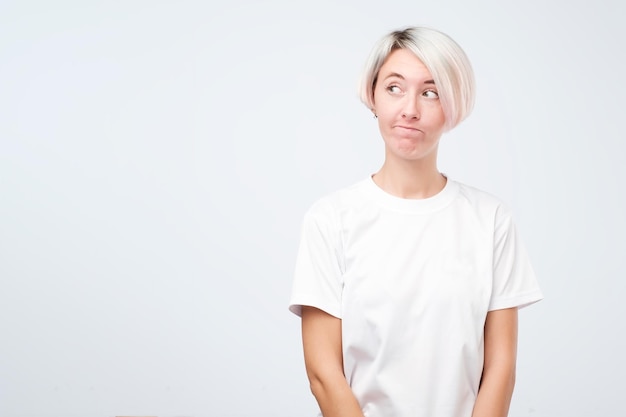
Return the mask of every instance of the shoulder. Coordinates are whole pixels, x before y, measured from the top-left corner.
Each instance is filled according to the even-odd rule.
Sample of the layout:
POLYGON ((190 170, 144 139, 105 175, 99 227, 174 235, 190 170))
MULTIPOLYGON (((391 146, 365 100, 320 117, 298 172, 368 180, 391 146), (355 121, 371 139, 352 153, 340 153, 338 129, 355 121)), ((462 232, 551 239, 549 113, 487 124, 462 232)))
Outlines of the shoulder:
POLYGON ((346 214, 352 211, 359 205, 358 201, 362 198, 360 189, 362 186, 360 182, 351 186, 340 189, 324 196, 315 201, 308 209, 305 213, 302 224, 301 237, 302 244, 309 248, 318 248, 313 250, 322 253, 330 248, 340 252, 343 245, 343 226, 346 214))
POLYGON ((480 212, 490 212, 494 214, 501 215, 505 214, 510 216, 511 208, 502 199, 491 193, 469 185, 459 182, 455 182, 459 190, 459 198, 463 201, 470 205, 480 212))
POLYGON ((455 181, 458 187, 460 197, 463 198, 469 202, 474 204, 488 206, 499 206, 503 205, 502 200, 493 194, 475 187, 466 184, 461 182, 455 181))
POLYGON ((471 217, 488 229, 498 229, 511 227, 513 224, 513 215, 512 208, 500 198, 491 193, 463 183, 455 182, 459 189, 457 203, 465 207, 466 212, 472 212, 471 217))
POLYGON ((337 218, 341 213, 359 206, 363 202, 366 197, 363 191, 366 186, 366 181, 360 181, 356 183, 342 188, 323 196, 315 201, 308 209, 305 214, 305 219, 328 219, 337 218))

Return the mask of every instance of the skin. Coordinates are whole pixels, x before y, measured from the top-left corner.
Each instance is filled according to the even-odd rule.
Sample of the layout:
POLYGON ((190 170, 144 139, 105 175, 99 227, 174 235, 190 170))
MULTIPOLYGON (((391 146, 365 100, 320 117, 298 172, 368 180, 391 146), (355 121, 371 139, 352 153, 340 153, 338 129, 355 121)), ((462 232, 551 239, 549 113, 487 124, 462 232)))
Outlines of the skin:
POLYGON ((317 401, 324 417, 364 417, 360 407, 344 375, 343 370, 341 335, 341 320, 316 308, 302 306, 302 335, 306 368, 311 390, 317 401))
MULTIPOLYGON (((407 50, 399 49, 392 52, 380 69, 374 91, 374 110, 385 146, 385 160, 382 167, 373 177, 374 182, 388 193, 403 198, 428 198, 440 192, 447 182, 437 169, 437 154, 439 141, 444 130, 445 117, 436 87, 429 71, 413 53, 407 50)), ((324 417, 363 417, 363 413, 347 382, 343 372, 341 337, 341 320, 316 308, 304 306, 302 312, 302 334, 306 369, 312 392, 318 403, 324 417)), ((506 417, 514 388, 517 338, 517 308, 492 311, 487 314, 484 330, 485 359, 482 378, 475 404, 472 417, 506 417)))
POLYGON ((505 309, 492 311, 487 314, 484 333, 485 340, 483 374, 479 390, 471 417, 507 417, 515 382, 516 357, 517 351, 518 315, 518 308, 505 309))
POLYGON ((377 116, 380 132, 385 145, 385 160, 383 166, 373 177, 376 184, 388 193, 404 198, 426 198, 436 194, 444 188, 446 181, 437 168, 437 154, 439 142, 444 129, 445 119, 437 88, 429 71, 424 65, 411 51, 399 49, 391 53, 379 71, 376 85, 374 89, 374 112, 377 116))

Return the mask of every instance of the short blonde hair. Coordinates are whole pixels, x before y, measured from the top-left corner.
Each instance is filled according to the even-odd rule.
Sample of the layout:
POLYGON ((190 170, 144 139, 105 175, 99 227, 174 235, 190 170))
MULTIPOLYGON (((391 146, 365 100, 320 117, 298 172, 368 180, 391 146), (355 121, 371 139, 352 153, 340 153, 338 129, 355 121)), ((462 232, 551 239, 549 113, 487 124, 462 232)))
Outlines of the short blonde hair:
POLYGON ((362 102, 370 109, 374 110, 374 91, 380 69, 392 51, 399 49, 405 49, 411 51, 424 64, 431 74, 439 93, 441 103, 446 120, 444 129, 449 130, 455 127, 469 115, 473 109, 475 98, 475 83, 473 71, 470 62, 462 48, 449 36, 439 31, 423 27, 409 27, 402 30, 393 31, 380 39, 371 52, 364 69, 359 88, 359 95, 362 102))

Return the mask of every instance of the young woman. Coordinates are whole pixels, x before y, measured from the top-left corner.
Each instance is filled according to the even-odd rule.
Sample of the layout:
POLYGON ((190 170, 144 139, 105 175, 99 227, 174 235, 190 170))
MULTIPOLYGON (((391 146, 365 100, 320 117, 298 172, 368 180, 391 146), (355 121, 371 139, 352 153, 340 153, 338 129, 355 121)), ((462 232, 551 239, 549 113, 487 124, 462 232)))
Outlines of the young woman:
POLYGON ((359 95, 377 118, 385 149, 384 163, 378 172, 350 187, 338 191, 317 201, 305 215, 289 310, 302 317, 302 332, 306 371, 323 417, 505 417, 508 411, 515 380, 518 308, 537 302, 543 297, 508 209, 495 197, 446 177, 436 168, 439 138, 469 115, 474 101, 474 80, 470 63, 461 48, 446 34, 427 28, 410 28, 390 33, 378 41, 367 63, 359 95))

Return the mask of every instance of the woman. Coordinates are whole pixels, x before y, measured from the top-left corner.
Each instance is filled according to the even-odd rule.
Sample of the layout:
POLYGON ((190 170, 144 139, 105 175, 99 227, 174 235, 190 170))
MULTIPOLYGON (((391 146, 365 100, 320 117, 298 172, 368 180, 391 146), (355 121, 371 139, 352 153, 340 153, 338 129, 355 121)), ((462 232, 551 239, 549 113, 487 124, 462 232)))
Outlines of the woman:
POLYGON ((305 216, 296 267, 290 310, 301 317, 305 362, 311 388, 324 417, 504 417, 508 412, 515 379, 518 309, 543 298, 526 253, 513 224, 510 211, 493 196, 448 178, 437 169, 437 149, 442 133, 454 127, 470 114, 474 100, 474 81, 470 63, 461 48, 446 34, 427 28, 410 28, 388 34, 375 46, 366 65, 360 96, 376 117, 385 147, 385 160, 380 170, 365 180, 316 201, 305 216))

